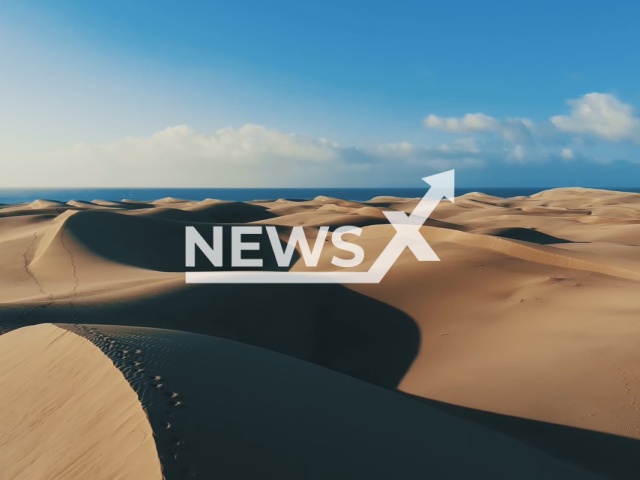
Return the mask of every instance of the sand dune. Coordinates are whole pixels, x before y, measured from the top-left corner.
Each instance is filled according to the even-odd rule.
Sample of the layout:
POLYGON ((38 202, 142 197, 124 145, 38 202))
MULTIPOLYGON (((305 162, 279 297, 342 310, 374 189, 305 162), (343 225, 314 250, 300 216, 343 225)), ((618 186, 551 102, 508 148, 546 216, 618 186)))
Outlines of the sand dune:
POLYGON ((191 212, 197 212, 205 222, 224 223, 248 223, 275 217, 277 215, 260 206, 246 203, 236 202, 226 202, 207 200, 194 204, 184 209, 191 212))
MULTIPOLYGON (((464 425, 481 423, 481 435, 504 434, 527 455, 547 454, 606 478, 632 478, 636 469, 630 456, 609 454, 611 469, 592 460, 599 450, 625 451, 640 438, 640 322, 640 194, 571 188, 550 190, 530 197, 499 198, 474 192, 457 198, 455 204, 443 201, 420 230, 442 262, 417 262, 411 251, 405 251, 379 285, 185 285, 184 275, 184 227, 191 224, 205 234, 215 225, 277 225, 281 240, 286 240, 292 227, 303 226, 312 244, 320 226, 361 225, 363 234, 348 240, 361 245, 367 254, 359 270, 367 270, 396 232, 381 212, 388 210, 411 212, 419 200, 385 197, 359 203, 325 197, 301 201, 285 199, 244 203, 210 200, 199 202, 166 199, 157 202, 101 201, 63 203, 46 201, 0 207, 0 327, 3 332, 38 323, 126 325, 128 330, 112 330, 113 336, 166 338, 165 350, 180 351, 182 341, 199 345, 210 341, 236 355, 253 355, 246 345, 228 347, 225 339, 278 352, 290 360, 285 369, 262 374, 289 377, 292 387, 304 380, 287 369, 327 369, 353 378, 342 387, 329 380, 326 389, 348 389, 350 398, 381 403, 378 415, 389 423, 398 410, 409 409, 416 418, 435 414, 432 407, 464 419, 464 425), (551 425, 565 432, 559 438, 578 439, 583 456, 554 440, 559 430, 528 425, 551 425), (153 332, 136 327, 168 329, 213 336, 220 339, 153 332)), ((327 241, 317 269, 333 271, 332 256, 349 257, 327 241)), ((203 357, 197 374, 218 378, 212 357, 203 357)), ((265 433, 247 431, 243 441, 265 449, 265 433)), ((184 387, 205 398, 210 392, 192 380, 184 387)), ((289 387, 279 396, 308 403, 289 387)), ((299 254, 291 270, 308 270, 299 254)), ((299 447, 281 443, 274 454, 299 447)), ((266 257, 266 268, 276 268, 274 257, 266 257)), ((557 467, 541 462, 551 473, 557 467)), ((482 465, 499 465, 495 459, 482 465)))
POLYGON ((162 475, 152 430, 138 398, 120 371, 114 368, 113 363, 88 341, 61 328, 48 324, 16 330, 0 337, 0 477, 7 479, 105 479, 161 479, 162 475))
POLYGON ((292 479, 307 478, 360 479, 419 478, 427 470, 430 477, 448 479, 479 477, 591 479, 596 476, 490 430, 380 388, 286 356, 213 337, 165 330, 124 327, 48 324, 16 330, 2 339, 6 364, 2 373, 10 372, 12 382, 36 368, 42 383, 36 388, 14 389, 10 395, 1 394, 0 443, 11 448, 2 452, 3 472, 10 478, 132 478, 160 478, 160 467, 165 478, 257 478, 292 479), (39 417, 34 417, 31 408, 37 409, 39 417))

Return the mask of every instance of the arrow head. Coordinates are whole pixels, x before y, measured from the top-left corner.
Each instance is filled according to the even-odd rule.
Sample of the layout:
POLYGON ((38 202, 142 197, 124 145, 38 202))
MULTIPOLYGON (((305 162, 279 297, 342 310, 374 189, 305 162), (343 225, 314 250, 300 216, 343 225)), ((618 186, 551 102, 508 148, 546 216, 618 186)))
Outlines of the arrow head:
POLYGON ((438 194, 448 199, 452 202, 454 202, 455 194, 455 170, 451 170, 423 178, 422 180, 429 184, 438 194))

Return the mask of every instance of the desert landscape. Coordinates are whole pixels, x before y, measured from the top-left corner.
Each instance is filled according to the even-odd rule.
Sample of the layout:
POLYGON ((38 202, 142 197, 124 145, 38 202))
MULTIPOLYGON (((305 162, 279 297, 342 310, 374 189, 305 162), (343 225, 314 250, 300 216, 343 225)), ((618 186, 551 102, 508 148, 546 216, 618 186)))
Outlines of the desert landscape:
MULTIPOLYGON (((382 213, 391 210, 411 213, 419 200, 380 196, 364 203, 320 196, 310 200, 279 199, 239 203, 218 200, 190 201, 168 198, 151 202, 44 200, 0 207, 0 479, 185 479, 189 478, 338 479, 492 478, 629 479, 638 477, 640 420, 640 194, 562 187, 526 197, 500 198, 474 192, 440 203, 420 231, 442 261, 420 263, 407 248, 379 285, 191 285, 185 283, 184 232, 187 225, 208 233, 214 225, 275 225, 284 243, 293 226, 302 226, 312 242, 319 226, 361 226, 362 235, 348 240, 363 247, 366 259, 356 270, 367 270, 396 232, 382 213)), ((316 270, 330 271, 332 255, 346 255, 327 243, 316 270)), ((309 270, 299 257, 291 270, 309 270)))

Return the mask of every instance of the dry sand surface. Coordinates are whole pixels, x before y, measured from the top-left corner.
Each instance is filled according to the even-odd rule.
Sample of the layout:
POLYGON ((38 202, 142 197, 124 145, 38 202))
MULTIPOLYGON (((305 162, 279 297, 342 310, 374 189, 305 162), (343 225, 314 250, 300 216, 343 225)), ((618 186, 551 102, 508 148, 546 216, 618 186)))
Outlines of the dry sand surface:
POLYGON ((123 376, 95 345, 79 336, 50 324, 44 324, 16 330, 0 337, 0 426, 0 478, 22 479, 106 479, 125 478, 145 480, 160 480, 162 474, 151 427, 136 395, 123 376))
MULTIPOLYGON (((303 226, 311 239, 319 226, 359 225, 363 235, 346 239, 365 248, 365 262, 356 269, 367 270, 395 233, 382 214, 386 210, 412 211, 418 200, 381 197, 362 203, 324 197, 306 201, 279 200, 248 202, 159 200, 154 202, 102 201, 64 203, 44 200, 0 207, 0 326, 5 335, 0 336, 0 478, 160 478, 160 467, 167 478, 422 478, 502 478, 636 478, 640 466, 640 227, 640 195, 573 188, 546 191, 529 197, 499 198, 477 193, 442 202, 420 230, 442 262, 419 262, 406 250, 379 285, 186 285, 184 281, 184 228, 189 224, 210 235, 212 225, 276 225, 284 241, 293 226, 303 226)), ((331 256, 349 257, 326 242, 318 269, 332 271, 331 256)), ((298 256, 292 270, 308 269, 298 256)), ((276 268, 274 258, 266 257, 267 268, 276 268)))

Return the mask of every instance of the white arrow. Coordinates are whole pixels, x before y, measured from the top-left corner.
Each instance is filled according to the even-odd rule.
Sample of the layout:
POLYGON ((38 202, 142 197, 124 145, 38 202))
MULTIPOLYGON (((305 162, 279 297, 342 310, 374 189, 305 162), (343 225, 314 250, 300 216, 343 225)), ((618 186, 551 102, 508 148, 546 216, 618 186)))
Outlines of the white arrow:
POLYGON ((445 197, 454 203, 454 186, 455 179, 454 170, 452 170, 421 179, 432 186, 409 215, 400 211, 393 211, 383 212, 397 232, 367 273, 376 273, 379 283, 407 246, 419 261, 439 261, 438 257, 420 233, 419 230, 441 200, 445 197))

